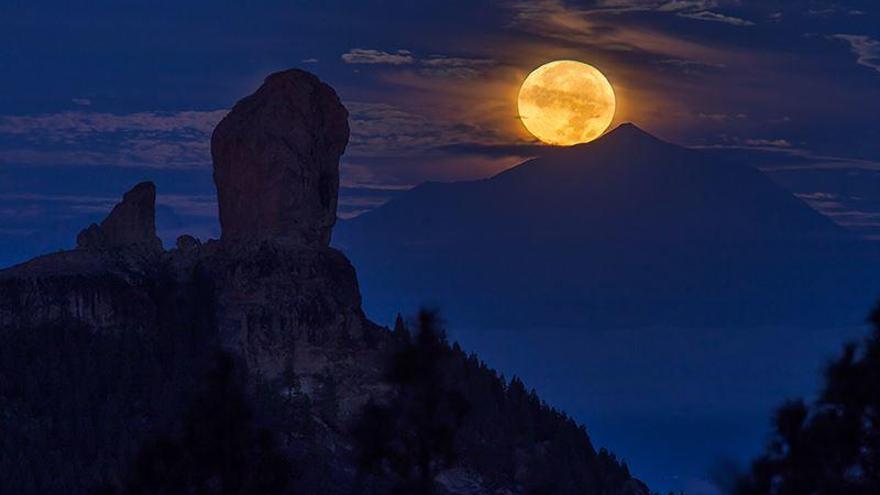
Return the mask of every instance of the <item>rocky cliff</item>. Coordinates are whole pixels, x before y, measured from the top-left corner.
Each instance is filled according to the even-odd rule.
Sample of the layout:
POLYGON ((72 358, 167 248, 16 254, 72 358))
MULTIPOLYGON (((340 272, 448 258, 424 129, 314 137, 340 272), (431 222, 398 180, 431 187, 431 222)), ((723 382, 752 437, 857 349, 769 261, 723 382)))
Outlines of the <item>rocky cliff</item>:
POLYGON ((328 246, 331 229, 335 223, 339 182, 339 160, 349 140, 348 114, 334 91, 311 74, 296 69, 270 75, 256 92, 237 103, 229 114, 218 124, 212 136, 211 147, 214 163, 214 178, 217 186, 222 237, 226 239, 269 239, 313 246, 328 246))
MULTIPOLYGON (((61 489, 68 493, 83 493, 95 478, 118 480, 120 466, 136 449, 122 440, 147 434, 164 420, 174 422, 173 392, 181 373, 194 367, 200 349, 216 344, 241 360, 254 390, 269 390, 267 405, 284 390, 306 397, 306 407, 264 419, 275 433, 286 438, 287 454, 298 459, 323 460, 303 476, 309 492, 341 493, 355 481, 349 428, 368 401, 383 401, 391 391, 384 379, 386 364, 397 338, 365 318, 354 268, 343 253, 328 246, 335 218, 339 159, 349 139, 347 113, 333 90, 309 73, 293 70, 270 75, 255 93, 239 102, 213 133, 212 149, 222 228, 221 240, 202 241, 183 235, 172 250, 163 250, 155 232, 155 187, 150 183, 136 184, 100 225, 91 225, 78 236, 76 249, 44 256, 0 272, 0 328, 10 360, 29 370, 0 368, 0 395, 10 413, 12 429, 26 439, 36 425, 62 421, 54 408, 44 409, 45 397, 69 397, 83 411, 66 420, 122 418, 119 431, 91 435, 87 426, 53 432, 67 439, 57 469, 65 469, 64 476, 44 478, 47 462, 8 464, 8 451, 24 448, 0 442, 0 465, 26 471, 11 484, 19 493, 61 489), (62 353, 88 353, 88 360, 62 358, 58 369, 22 358, 48 346, 62 353), (50 376, 48 388, 18 386, 32 376, 50 376), (100 378, 75 376, 84 369, 100 378), (28 348, 23 342, 42 342, 28 348), (310 426, 301 426, 304 414, 310 426)), ((611 457, 596 454, 582 429, 519 390, 512 391, 482 364, 456 350, 454 371, 485 404, 469 425, 474 437, 458 465, 437 478, 444 491, 455 493, 522 493, 522 477, 539 458, 572 442, 580 460, 569 462, 603 493, 643 493, 645 488, 611 457), (488 430, 501 424, 493 416, 508 410, 531 411, 552 427, 541 437, 505 438, 488 430), (486 447, 495 445, 505 453, 493 463, 486 447)), ((380 482, 364 486, 363 493, 382 492, 380 482)), ((45 449, 54 449, 53 436, 45 435, 45 449)), ((508 417, 514 430, 518 421, 512 411, 508 417)))

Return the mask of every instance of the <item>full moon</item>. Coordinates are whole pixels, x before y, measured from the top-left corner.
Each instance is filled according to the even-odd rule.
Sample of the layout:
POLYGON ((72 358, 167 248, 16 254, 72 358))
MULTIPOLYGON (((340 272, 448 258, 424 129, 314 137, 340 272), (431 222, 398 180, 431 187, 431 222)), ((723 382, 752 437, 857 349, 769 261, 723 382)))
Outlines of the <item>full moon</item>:
POLYGON ((532 71, 523 82, 518 95, 518 110, 520 118, 527 130, 537 138, 548 144, 565 146, 589 142, 599 137, 610 125, 616 109, 616 101, 613 89, 606 77, 597 69, 589 64, 568 60, 560 60, 547 63, 532 71))

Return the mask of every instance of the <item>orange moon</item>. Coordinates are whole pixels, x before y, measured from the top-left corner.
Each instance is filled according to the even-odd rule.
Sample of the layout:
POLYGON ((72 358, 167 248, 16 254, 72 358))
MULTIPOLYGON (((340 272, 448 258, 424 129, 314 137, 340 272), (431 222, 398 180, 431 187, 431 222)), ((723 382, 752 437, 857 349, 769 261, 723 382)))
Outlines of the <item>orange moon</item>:
POLYGON ((518 107, 519 117, 528 131, 540 140, 548 144, 565 146, 589 142, 601 136, 611 123, 616 110, 616 98, 612 87, 607 78, 596 68, 588 64, 570 60, 559 60, 542 65, 530 73, 523 82, 518 95, 518 107))

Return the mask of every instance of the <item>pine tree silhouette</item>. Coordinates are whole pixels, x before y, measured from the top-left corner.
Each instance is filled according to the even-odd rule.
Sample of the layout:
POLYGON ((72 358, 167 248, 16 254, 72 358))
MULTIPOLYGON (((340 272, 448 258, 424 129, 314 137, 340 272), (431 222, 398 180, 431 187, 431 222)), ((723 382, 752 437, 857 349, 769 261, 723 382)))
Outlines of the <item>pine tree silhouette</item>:
POLYGON ((826 369, 824 389, 815 404, 809 406, 800 400, 788 402, 777 411, 774 418, 774 435, 764 454, 753 463, 750 472, 740 478, 736 491, 739 495, 793 495, 800 494, 833 495, 838 494, 863 495, 880 493, 880 307, 870 319, 874 327, 872 335, 862 343, 848 345, 841 356, 826 369))
MULTIPOLYGON (((364 471, 381 472, 392 471, 398 480, 393 489, 394 493, 428 495, 434 493, 435 478, 439 471, 451 465, 456 459, 456 433, 468 409, 465 399, 454 387, 447 372, 451 351, 436 313, 424 310, 417 316, 417 327, 410 343, 402 340, 401 348, 394 356, 386 379, 394 388, 394 395, 388 404, 369 403, 353 433, 359 448, 358 466, 364 471)), ((402 319, 398 318, 394 333, 402 336, 410 334, 402 319)))
POLYGON ((197 393, 185 414, 179 432, 160 434, 146 443, 137 455, 129 478, 123 485, 122 493, 130 495, 188 494, 193 493, 209 495, 282 494, 289 483, 291 468, 288 461, 276 447, 269 431, 256 425, 244 393, 243 379, 237 371, 233 357, 220 352, 202 390, 197 393))

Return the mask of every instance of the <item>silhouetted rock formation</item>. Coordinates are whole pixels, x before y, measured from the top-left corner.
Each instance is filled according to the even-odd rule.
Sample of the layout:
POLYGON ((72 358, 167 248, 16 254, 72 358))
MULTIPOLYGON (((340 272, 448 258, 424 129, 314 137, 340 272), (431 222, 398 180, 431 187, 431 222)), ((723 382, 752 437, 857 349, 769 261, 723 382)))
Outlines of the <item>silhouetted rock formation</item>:
POLYGON ((239 101, 213 132, 211 147, 214 163, 214 179, 217 186, 223 240, 249 238, 283 240, 311 246, 325 246, 329 244, 331 228, 335 224, 339 181, 338 164, 349 138, 348 114, 334 91, 311 74, 298 70, 290 70, 270 75, 255 93, 239 101))
POLYGON ((84 325, 100 332, 144 331, 155 327, 159 309, 148 289, 157 267, 157 259, 163 254, 162 245, 155 228, 155 185, 144 181, 132 188, 99 225, 92 224, 77 235, 77 249, 39 257, 15 267, 0 271, 0 326, 36 327, 61 323, 84 325))
POLYGON ((339 364, 339 360, 326 359, 325 351, 342 339, 362 339, 364 330, 374 325, 368 324, 360 308, 360 296, 353 268, 342 254, 327 247, 336 217, 339 178, 338 164, 349 138, 348 115, 334 91, 311 74, 298 70, 289 70, 270 75, 255 93, 241 100, 217 126, 211 139, 222 232, 222 244, 204 250, 208 260, 203 264, 217 286, 217 324, 224 345, 244 357, 251 369, 271 378, 277 376, 297 352, 297 373, 320 373, 328 362, 339 364))
POLYGON ((100 226, 93 224, 82 231, 77 237, 77 248, 84 249, 130 248, 135 247, 157 252, 162 250, 162 243, 156 234, 155 219, 155 211, 156 189, 152 182, 142 182, 135 186, 123 196, 122 202, 116 205, 100 226))

